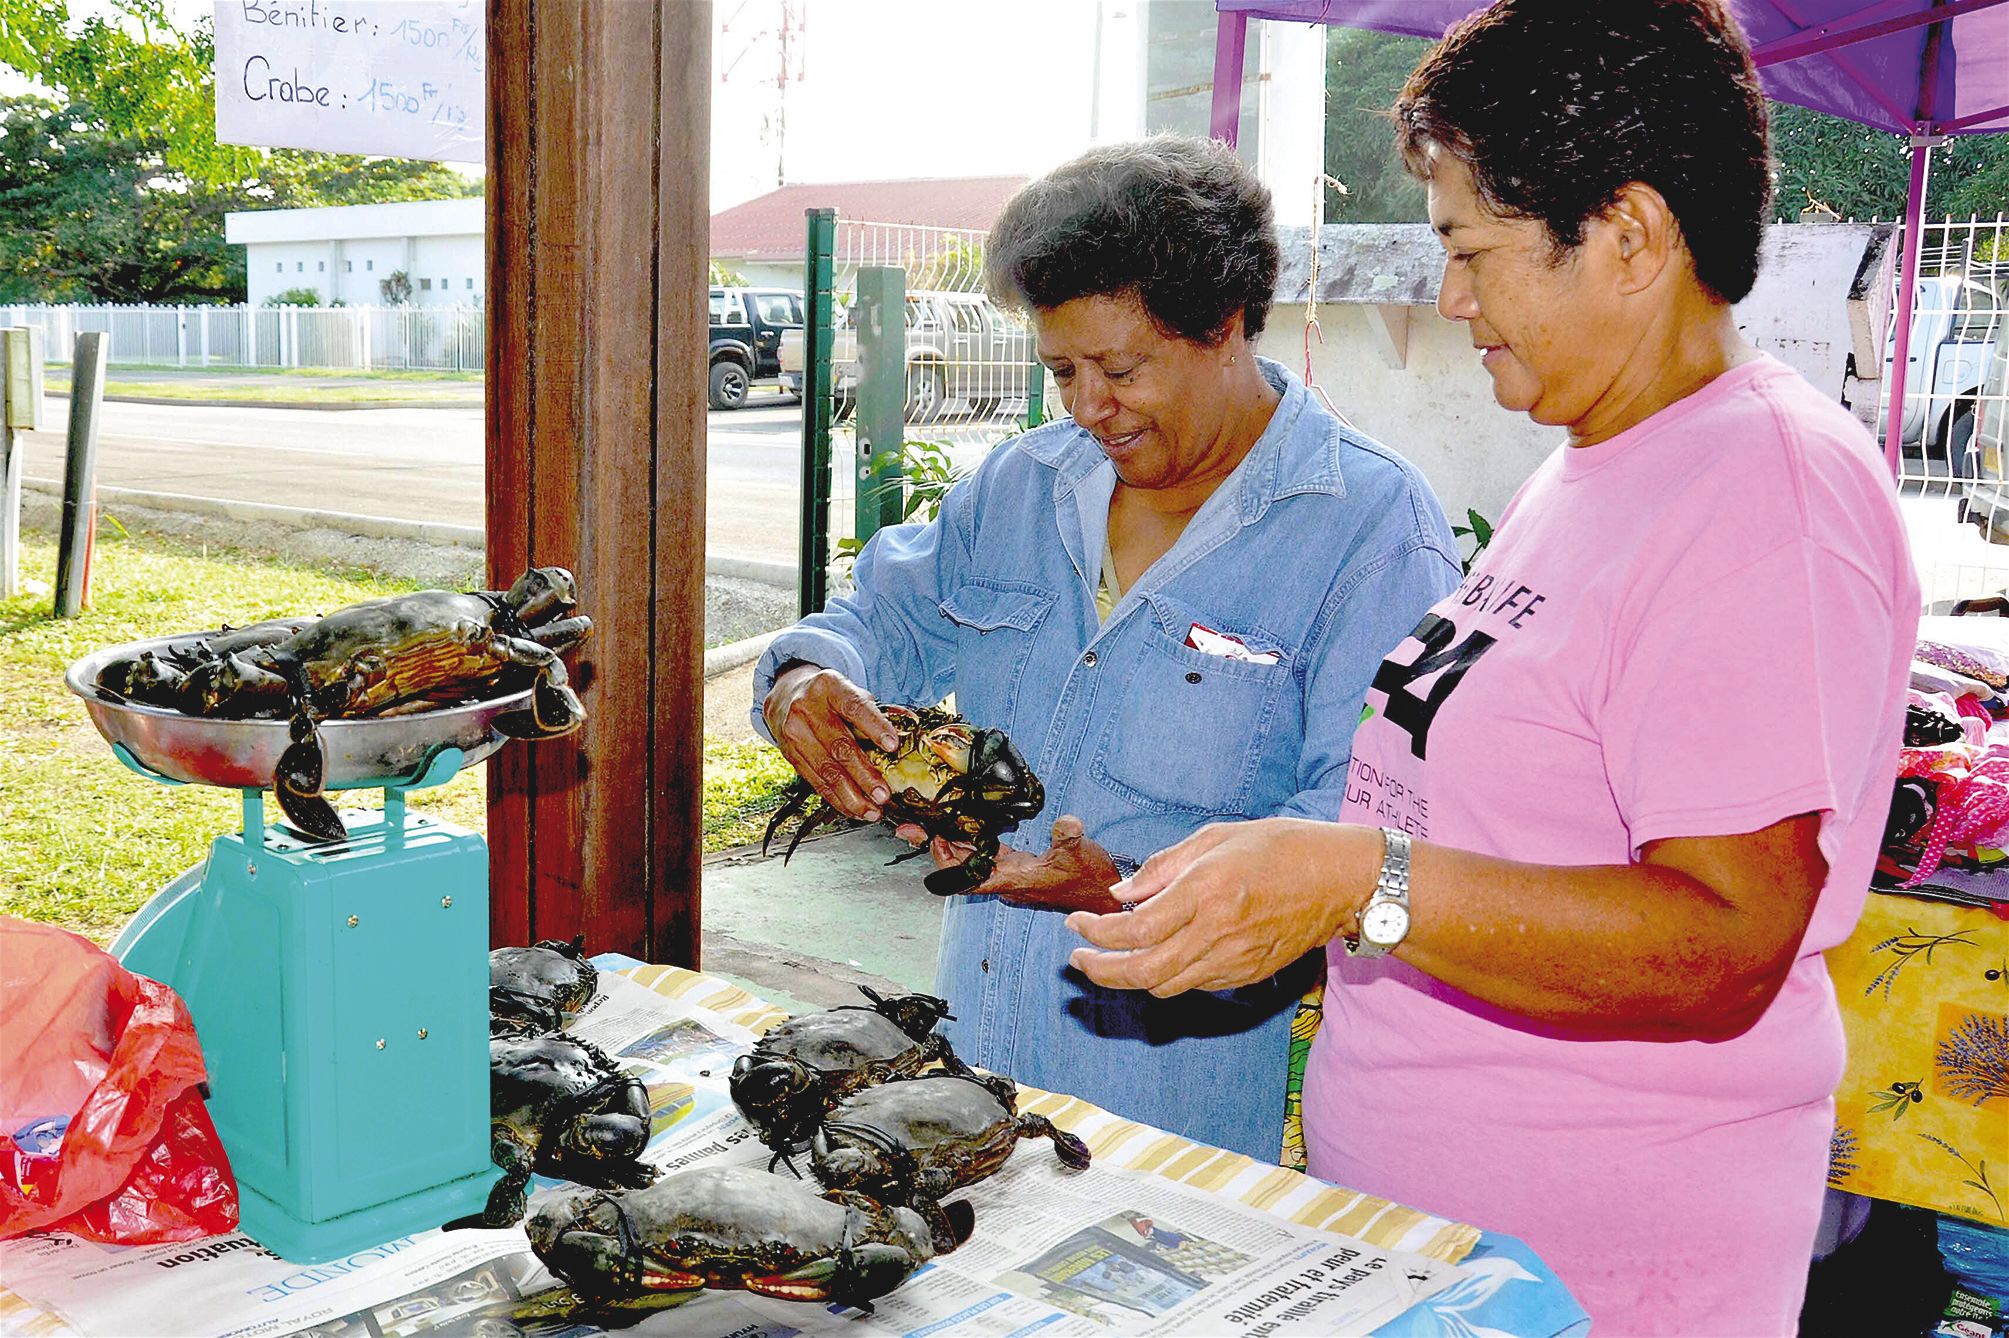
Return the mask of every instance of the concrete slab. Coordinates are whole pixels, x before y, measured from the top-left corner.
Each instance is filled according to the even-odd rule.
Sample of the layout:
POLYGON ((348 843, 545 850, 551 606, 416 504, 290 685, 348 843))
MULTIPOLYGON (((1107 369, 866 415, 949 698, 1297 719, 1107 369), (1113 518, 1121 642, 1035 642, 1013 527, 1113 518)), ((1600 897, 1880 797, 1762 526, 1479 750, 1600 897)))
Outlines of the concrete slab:
POLYGON ((924 857, 889 868, 888 860, 910 849, 877 824, 805 840, 785 867, 779 856, 763 860, 756 845, 709 856, 703 872, 705 966, 786 1009, 802 1011, 858 1001, 857 985, 904 992, 932 990, 943 904, 921 882, 933 866, 924 857))

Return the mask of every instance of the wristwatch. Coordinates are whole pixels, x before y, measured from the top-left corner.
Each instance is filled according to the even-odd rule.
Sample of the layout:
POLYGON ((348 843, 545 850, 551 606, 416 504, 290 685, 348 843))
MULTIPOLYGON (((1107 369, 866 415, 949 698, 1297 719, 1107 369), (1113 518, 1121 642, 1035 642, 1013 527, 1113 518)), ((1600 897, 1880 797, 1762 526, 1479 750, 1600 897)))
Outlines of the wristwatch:
POLYGON ((1358 934, 1343 937, 1347 953, 1351 957, 1372 958, 1386 955, 1403 941, 1410 929, 1409 885, 1412 842, 1409 836, 1400 830, 1383 827, 1384 856, 1375 886, 1358 919, 1358 934))

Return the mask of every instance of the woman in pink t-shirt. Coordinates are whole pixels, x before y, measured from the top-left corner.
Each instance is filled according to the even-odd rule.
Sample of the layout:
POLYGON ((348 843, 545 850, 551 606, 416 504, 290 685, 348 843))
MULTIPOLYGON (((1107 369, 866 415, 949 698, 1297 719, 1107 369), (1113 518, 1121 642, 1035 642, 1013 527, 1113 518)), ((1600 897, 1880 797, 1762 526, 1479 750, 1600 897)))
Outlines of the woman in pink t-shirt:
POLYGON ((1602 6, 1504 0, 1455 31, 1416 69, 1395 108, 1399 139, 1448 254, 1438 310, 1467 326, 1501 404, 1569 434, 1520 491, 1467 580, 1390 653, 1366 695, 1340 823, 1276 819, 1210 827, 1154 858, 1118 892, 1138 910, 1069 920, 1091 943, 1073 961, 1096 982, 1166 994, 1252 982, 1330 940, 1326 1018, 1308 1066, 1304 1111, 1313 1174, 1525 1238, 1558 1271, 1604 1334, 1780 1334, 1794 1331, 1818 1214, 1844 1038, 1820 951, 1844 939, 1859 912, 1887 811, 1919 596, 1888 476, 1856 420, 1739 335, 1730 309, 1753 285, 1769 192, 1765 110, 1746 44, 1717 0, 1637 0, 1602 6))

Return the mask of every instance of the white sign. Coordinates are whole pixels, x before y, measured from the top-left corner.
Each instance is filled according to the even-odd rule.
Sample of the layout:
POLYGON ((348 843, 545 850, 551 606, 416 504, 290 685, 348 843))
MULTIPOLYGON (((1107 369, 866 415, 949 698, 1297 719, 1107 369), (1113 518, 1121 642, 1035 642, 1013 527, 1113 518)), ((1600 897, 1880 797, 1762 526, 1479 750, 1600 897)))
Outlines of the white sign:
POLYGON ((226 143, 472 163, 484 161, 485 13, 480 0, 218 0, 215 4, 217 140, 226 143))

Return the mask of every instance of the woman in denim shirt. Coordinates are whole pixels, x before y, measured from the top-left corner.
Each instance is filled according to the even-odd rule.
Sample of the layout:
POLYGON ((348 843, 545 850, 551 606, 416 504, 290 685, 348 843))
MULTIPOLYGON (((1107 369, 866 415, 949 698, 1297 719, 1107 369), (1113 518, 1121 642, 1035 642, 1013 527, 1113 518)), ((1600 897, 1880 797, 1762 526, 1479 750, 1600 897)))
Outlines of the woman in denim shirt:
POLYGON ((999 301, 1026 311, 1070 416, 1005 443, 946 498, 936 521, 880 530, 857 559, 854 592, 778 636, 755 670, 756 723, 840 811, 875 821, 887 792, 856 743, 894 737, 875 701, 931 704, 952 693, 963 716, 1008 733, 1045 783, 1054 832, 1043 855, 1038 832, 1013 835, 988 883, 946 907, 937 986, 958 1015, 948 1032, 963 1058, 1037 1087, 1074 1094, 1123 1115, 1274 1162, 1279 1155, 1291 1010, 1305 982, 1291 972, 1243 990, 1163 1000, 1094 986, 1066 963, 1073 940, 1056 910, 1117 908, 1107 888, 1145 858, 1212 822, 1275 815, 1337 817, 1353 731, 1374 667, 1460 575, 1450 530, 1428 485, 1404 459, 1339 424, 1282 365, 1254 356, 1279 264, 1268 191, 1226 149, 1205 141, 1166 136, 1091 152, 1025 188, 1009 205, 987 241, 987 280, 999 301))

